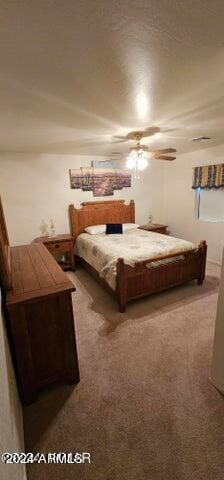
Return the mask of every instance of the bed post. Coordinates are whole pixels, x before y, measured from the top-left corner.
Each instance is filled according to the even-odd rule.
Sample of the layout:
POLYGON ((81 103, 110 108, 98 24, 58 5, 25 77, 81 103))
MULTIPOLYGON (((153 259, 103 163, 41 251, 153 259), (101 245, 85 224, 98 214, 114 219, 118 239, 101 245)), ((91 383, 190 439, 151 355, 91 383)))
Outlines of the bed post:
POLYGON ((119 309, 120 313, 124 313, 126 308, 127 298, 127 293, 125 277, 124 264, 124 259, 122 258, 118 258, 117 265, 117 292, 119 305, 119 309))
POLYGON ((199 250, 201 254, 202 260, 201 267, 198 279, 198 285, 202 285, 205 277, 206 263, 207 249, 207 245, 205 240, 201 240, 199 244, 199 250))
POLYGON ((131 215, 131 222, 134 223, 135 223, 135 204, 134 200, 132 200, 130 201, 131 215))
POLYGON ((70 230, 73 236, 75 240, 76 238, 80 232, 79 231, 79 224, 77 210, 72 203, 71 205, 70 203, 69 208, 69 212, 70 230))

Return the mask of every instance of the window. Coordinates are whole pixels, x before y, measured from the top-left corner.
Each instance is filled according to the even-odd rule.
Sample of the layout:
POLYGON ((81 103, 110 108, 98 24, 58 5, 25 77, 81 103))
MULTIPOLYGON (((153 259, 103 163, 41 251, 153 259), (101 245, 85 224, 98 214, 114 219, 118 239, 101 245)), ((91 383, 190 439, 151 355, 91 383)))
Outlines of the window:
POLYGON ((212 189, 203 189, 199 188, 196 190, 197 202, 197 208, 198 218, 203 221, 214 222, 220 223, 224 221, 224 188, 212 189))

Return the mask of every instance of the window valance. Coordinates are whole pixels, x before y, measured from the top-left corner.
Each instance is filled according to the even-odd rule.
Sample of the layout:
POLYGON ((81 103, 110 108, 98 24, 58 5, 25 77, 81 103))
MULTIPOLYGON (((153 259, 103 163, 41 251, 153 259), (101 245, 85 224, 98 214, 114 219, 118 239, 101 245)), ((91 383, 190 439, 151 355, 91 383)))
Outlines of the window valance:
POLYGON ((223 164, 211 165, 196 167, 193 170, 193 183, 192 187, 193 189, 202 188, 206 188, 210 189, 215 188, 223 188, 224 186, 224 162, 223 164))

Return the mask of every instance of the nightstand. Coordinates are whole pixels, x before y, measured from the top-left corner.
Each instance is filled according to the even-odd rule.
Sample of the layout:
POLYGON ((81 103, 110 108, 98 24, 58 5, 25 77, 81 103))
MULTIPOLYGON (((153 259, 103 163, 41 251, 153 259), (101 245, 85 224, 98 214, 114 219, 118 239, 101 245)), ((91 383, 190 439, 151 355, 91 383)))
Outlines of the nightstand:
POLYGON ((63 270, 74 270, 75 266, 74 255, 74 239, 72 235, 68 234, 60 234, 62 235, 57 235, 53 237, 39 237, 34 240, 34 242, 42 242, 54 257, 63 270))
POLYGON ((168 234, 167 229, 167 225, 157 224, 146 224, 148 225, 143 225, 138 228, 149 231, 151 231, 162 234, 168 234))

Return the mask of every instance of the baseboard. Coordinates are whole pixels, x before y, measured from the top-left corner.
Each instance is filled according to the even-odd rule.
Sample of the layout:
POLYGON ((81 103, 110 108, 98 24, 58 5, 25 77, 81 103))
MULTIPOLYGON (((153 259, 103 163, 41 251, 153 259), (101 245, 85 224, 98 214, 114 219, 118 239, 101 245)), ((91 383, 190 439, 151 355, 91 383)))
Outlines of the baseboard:
POLYGON ((214 265, 222 267, 220 266, 222 265, 221 261, 219 262, 213 260, 207 259, 207 262, 214 265))

